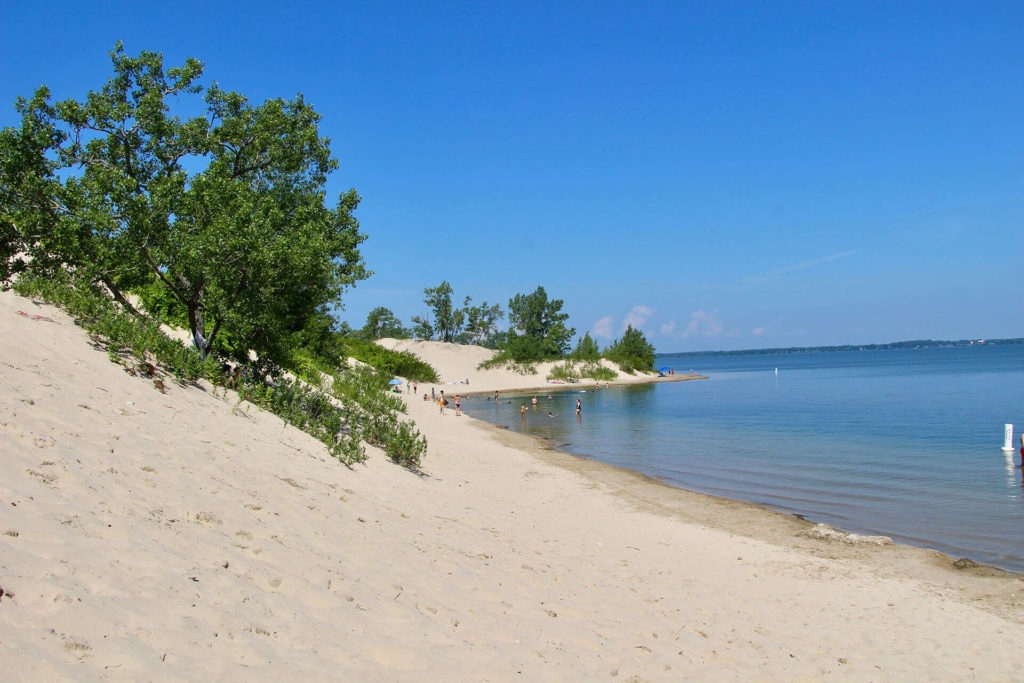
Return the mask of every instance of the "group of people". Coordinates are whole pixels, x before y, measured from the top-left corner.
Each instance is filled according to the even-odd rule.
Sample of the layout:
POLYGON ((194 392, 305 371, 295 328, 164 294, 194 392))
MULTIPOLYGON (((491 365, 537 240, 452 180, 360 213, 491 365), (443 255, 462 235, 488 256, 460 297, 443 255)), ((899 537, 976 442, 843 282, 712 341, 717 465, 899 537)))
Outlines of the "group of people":
MULTIPOLYGON (((577 417, 581 417, 582 407, 581 399, 576 398, 575 413, 577 417)), ((521 406, 520 412, 523 419, 525 419, 528 408, 524 401, 521 406)), ((532 397, 531 402, 534 410, 537 410, 538 399, 536 397, 532 397)), ((549 410, 546 415, 550 418, 557 417, 559 414, 554 414, 549 410)), ((495 402, 497 399, 497 392, 495 392, 495 402)), ((552 399, 551 395, 545 398, 552 399)))
MULTIPOLYGON (((430 397, 425 392, 423 395, 423 401, 437 401, 439 408, 439 414, 445 415, 445 409, 449 403, 449 399, 446 398, 444 390, 440 390, 439 395, 435 392, 435 388, 431 387, 430 397)), ((461 404, 462 398, 460 394, 456 394, 452 400, 453 402, 456 416, 461 416, 461 404)), ((579 418, 582 412, 582 401, 577 397, 575 404, 575 415, 579 418)), ((523 402, 520 409, 521 416, 525 419, 528 408, 527 404, 523 402)), ((534 410, 538 410, 538 400, 535 395, 530 401, 534 410)), ((499 398, 499 391, 495 391, 493 401, 499 405, 503 403, 499 398)), ((547 416, 551 419, 559 415, 547 410, 547 416)), ((417 393, 417 388, 414 383, 411 388, 413 394, 417 393)), ((553 397, 549 395, 545 398, 550 399, 553 397)))
MULTIPOLYGON (((434 388, 431 388, 431 400, 437 400, 439 405, 439 411, 441 415, 445 415, 445 408, 448 403, 443 390, 440 391, 440 398, 435 398, 434 388)), ((456 416, 461 416, 461 398, 460 394, 456 394, 453 399, 456 416)), ((424 394, 422 399, 427 400, 426 394, 424 394)))

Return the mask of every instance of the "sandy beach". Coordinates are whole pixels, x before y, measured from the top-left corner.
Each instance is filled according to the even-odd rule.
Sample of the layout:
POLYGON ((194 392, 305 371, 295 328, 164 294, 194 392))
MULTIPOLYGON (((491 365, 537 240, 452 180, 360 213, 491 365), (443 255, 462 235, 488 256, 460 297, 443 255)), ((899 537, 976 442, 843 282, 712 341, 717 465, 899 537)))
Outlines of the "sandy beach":
MULTIPOLYGON (((349 469, 329 457, 320 443, 234 396, 165 379, 166 394, 144 378, 130 376, 60 310, 6 292, 0 296, 0 655, 6 680, 333 680, 404 681, 607 680, 611 681, 726 680, 1024 680, 1024 577, 984 567, 956 568, 953 559, 938 552, 829 532, 793 516, 676 489, 630 472, 561 454, 541 443, 411 397, 408 414, 430 442, 421 473, 409 472, 370 447, 368 463, 349 469)), ((538 387, 538 376, 475 369, 489 351, 434 342, 391 340, 384 345, 411 350, 438 369, 446 394, 538 387)))

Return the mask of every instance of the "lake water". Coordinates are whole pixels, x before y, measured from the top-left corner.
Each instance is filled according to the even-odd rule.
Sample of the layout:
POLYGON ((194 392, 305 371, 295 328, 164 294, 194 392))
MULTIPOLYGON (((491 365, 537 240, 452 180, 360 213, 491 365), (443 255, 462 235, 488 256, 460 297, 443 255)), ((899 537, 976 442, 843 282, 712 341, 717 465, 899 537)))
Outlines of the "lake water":
POLYGON ((634 470, 689 490, 757 502, 857 533, 888 535, 894 539, 1013 570, 1024 571, 1024 505, 1018 435, 1024 424, 1024 345, 979 346, 950 348, 659 358, 658 363, 685 372, 692 368, 708 380, 610 388, 588 393, 563 391, 501 395, 509 404, 496 405, 481 395, 465 403, 467 414, 551 439, 567 452, 634 470), (1004 423, 1015 423, 1014 455, 1002 454, 1004 423), (518 406, 536 394, 539 408, 521 421, 518 406), (577 397, 584 403, 580 421, 573 414, 577 397))

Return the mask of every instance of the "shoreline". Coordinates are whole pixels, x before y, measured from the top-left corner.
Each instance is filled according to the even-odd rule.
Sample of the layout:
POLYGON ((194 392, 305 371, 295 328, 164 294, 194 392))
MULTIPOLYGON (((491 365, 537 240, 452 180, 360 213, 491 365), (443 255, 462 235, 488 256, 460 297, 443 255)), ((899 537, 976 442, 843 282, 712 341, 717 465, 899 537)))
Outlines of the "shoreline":
MULTIPOLYGON (((573 383, 551 383, 543 385, 528 386, 502 389, 475 389, 471 391, 459 392, 462 396, 487 396, 492 394, 496 391, 500 393, 546 392, 555 391, 577 390, 589 388, 593 389, 597 384, 603 388, 644 384, 669 383, 709 379, 706 376, 694 373, 685 375, 649 376, 630 377, 627 381, 620 380, 600 381, 588 379, 573 383)), ((461 385, 445 384, 444 386, 467 386, 461 385)), ((441 386, 436 384, 426 386, 441 386)))
MULTIPOLYGON (((1018 680, 1024 677, 1024 585, 1021 578, 981 567, 956 569, 937 551, 808 535, 809 523, 759 506, 688 492, 629 471, 556 451, 526 436, 405 396, 409 416, 430 442, 421 472, 409 472, 368 446, 368 462, 348 469, 327 455, 322 443, 227 393, 166 381, 166 394, 114 364, 59 309, 0 293, 0 315, 10 331, 0 337, 0 510, 0 654, 10 677, 21 680, 96 679, 273 680, 298 676, 372 681, 773 679, 778 680, 1018 680)), ((474 350, 437 348, 439 358, 466 356, 474 350)))
MULTIPOLYGON (((886 536, 866 536, 811 517, 797 509, 784 509, 742 498, 735 498, 697 491, 658 479, 638 471, 604 462, 598 459, 568 452, 544 436, 511 430, 465 413, 465 417, 494 429, 503 441, 517 435, 524 439, 519 445, 536 456, 550 460, 549 453, 557 453, 572 460, 559 459, 561 465, 572 471, 578 470, 570 463, 589 463, 630 474, 645 482, 697 497, 690 502, 736 505, 768 515, 776 515, 800 522, 794 532, 810 532, 819 526, 816 536, 829 536, 828 542, 847 545, 871 544, 879 541, 912 551, 920 551, 922 559, 951 567, 958 563, 973 571, 990 575, 1024 579, 1024 571, 1015 571, 965 557, 956 557, 936 548, 899 541, 886 536)), ((487 389, 475 388, 471 391, 452 391, 467 385, 456 382, 424 383, 419 389, 422 396, 424 389, 444 390, 449 397, 459 395, 471 397, 490 396, 494 393, 517 395, 586 389, 592 392, 595 384, 607 387, 709 379, 704 375, 693 373, 660 376, 653 374, 621 375, 615 380, 600 382, 589 379, 578 383, 540 384, 537 379, 545 375, 546 369, 542 367, 530 377, 510 372, 478 372, 481 376, 473 384, 490 382, 487 389)), ((438 347, 460 348, 458 344, 406 339, 404 343, 425 348, 438 347)), ((713 525, 715 521, 703 515, 691 520, 713 525)), ((762 527, 747 516, 744 521, 754 529, 762 527)), ((744 534, 741 527, 728 527, 730 533, 744 534)), ((400 340, 381 340, 382 344, 390 347, 400 340)), ((403 400, 409 405, 409 394, 401 393, 403 400)), ((464 375, 467 371, 463 366, 459 371, 464 375)), ((452 368, 445 368, 451 377, 452 368)), ((545 364, 550 367, 560 361, 545 364)))
MULTIPOLYGON (((565 449, 556 441, 544 435, 518 431, 483 418, 466 413, 464 408, 463 414, 504 434, 521 436, 529 442, 536 442, 536 448, 545 451, 555 451, 575 460, 592 463, 628 472, 654 484, 713 500, 726 501, 753 507, 766 513, 791 517, 805 524, 807 529, 822 524, 839 533, 859 538, 878 538, 878 536, 865 536, 864 532, 849 529, 830 521, 819 519, 796 507, 783 507, 744 498, 705 492, 674 483, 631 468, 607 462, 585 453, 574 453, 565 449)), ((1002 567, 976 558, 968 554, 959 557, 941 549, 923 544, 915 544, 890 536, 890 532, 881 529, 878 533, 894 544, 938 554, 947 559, 950 565, 956 562, 963 562, 1024 580, 1024 570, 1002 567)), ((465 396, 489 395, 487 391, 479 394, 461 394, 465 396)), ((506 392, 517 395, 527 390, 517 390, 506 392)), ((733 528, 733 533, 742 533, 733 528)))
MULTIPOLYGON (((734 521, 724 520, 705 514, 680 517, 687 520, 727 530, 731 533, 755 538, 748 529, 761 527, 753 517, 759 515, 775 517, 780 531, 807 532, 819 525, 824 525, 841 535, 862 539, 886 538, 890 544, 913 551, 921 551, 923 560, 953 567, 955 563, 967 561, 967 568, 978 570, 982 574, 1015 578, 1024 581, 1024 572, 1005 568, 975 560, 968 556, 959 558, 936 548, 908 543, 885 536, 866 536, 811 517, 797 510, 786 509, 755 501, 703 492, 672 483, 630 468, 605 462, 594 457, 572 453, 563 449, 545 436, 512 430, 480 418, 464 413, 468 418, 497 431, 499 441, 507 438, 510 445, 515 443, 514 436, 525 440, 516 447, 531 452, 535 456, 569 470, 582 471, 587 468, 576 463, 588 463, 595 468, 587 474, 599 480, 615 475, 602 476, 600 468, 607 468, 637 479, 641 486, 664 487, 683 494, 679 509, 685 508, 687 500, 696 507, 712 506, 719 510, 741 508, 750 514, 737 514, 734 521), (551 457, 550 453, 561 454, 564 458, 551 457)), ((804 547, 810 549, 817 546, 808 542, 804 547)), ((854 541, 851 545, 860 542, 875 543, 870 541, 854 541)))

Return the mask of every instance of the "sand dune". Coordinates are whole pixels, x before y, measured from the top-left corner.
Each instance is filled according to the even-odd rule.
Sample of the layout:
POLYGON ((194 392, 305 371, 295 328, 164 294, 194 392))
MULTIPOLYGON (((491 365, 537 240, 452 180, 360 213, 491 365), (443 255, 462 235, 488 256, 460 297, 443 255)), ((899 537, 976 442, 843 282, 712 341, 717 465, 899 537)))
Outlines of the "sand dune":
MULTIPOLYGON (((626 472, 543 449, 541 444, 412 399, 408 410, 431 443, 421 475, 397 467, 371 448, 369 462, 350 470, 327 457, 320 443, 235 398, 166 380, 167 394, 110 362, 61 311, 3 292, 0 301, 0 656, 6 680, 550 680, 1021 680, 1024 676, 1024 586, 1019 577, 988 569, 957 570, 939 553, 889 544, 841 543, 807 534, 811 525, 752 506, 678 491, 626 472)), ((475 371, 477 350, 408 342, 450 382, 468 378, 474 390, 528 386, 475 371)))

